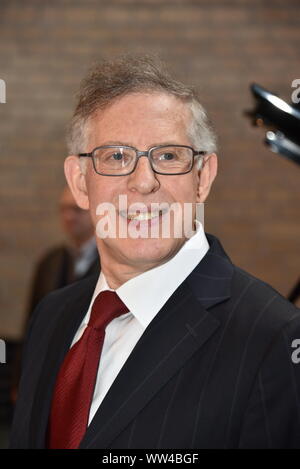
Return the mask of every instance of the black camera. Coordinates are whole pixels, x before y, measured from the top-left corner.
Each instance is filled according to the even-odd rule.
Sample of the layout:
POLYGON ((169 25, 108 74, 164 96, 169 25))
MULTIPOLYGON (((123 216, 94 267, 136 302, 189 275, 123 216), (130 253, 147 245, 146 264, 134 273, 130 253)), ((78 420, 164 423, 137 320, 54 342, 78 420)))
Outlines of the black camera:
POLYGON ((273 152, 280 154, 299 164, 300 164, 300 103, 289 104, 275 94, 265 89, 257 84, 251 84, 250 89, 255 100, 255 107, 253 111, 247 111, 246 115, 251 118, 253 125, 264 127, 266 130, 264 143, 268 145, 273 152))

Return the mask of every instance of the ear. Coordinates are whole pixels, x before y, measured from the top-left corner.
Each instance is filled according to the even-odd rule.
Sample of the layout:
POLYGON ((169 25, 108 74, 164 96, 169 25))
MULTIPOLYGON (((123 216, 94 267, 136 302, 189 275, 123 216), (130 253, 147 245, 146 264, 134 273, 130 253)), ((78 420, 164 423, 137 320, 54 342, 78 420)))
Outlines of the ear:
POLYGON ((200 168, 198 174, 199 179, 197 195, 197 202, 202 203, 205 201, 210 191, 211 186, 217 174, 218 161, 216 153, 211 153, 211 154, 204 156, 201 169, 200 168))
POLYGON ((86 180, 85 175, 82 170, 79 158, 76 156, 72 155, 67 157, 64 164, 64 168, 65 176, 71 191, 76 202, 79 207, 83 209, 89 209, 89 201, 87 193, 86 180))

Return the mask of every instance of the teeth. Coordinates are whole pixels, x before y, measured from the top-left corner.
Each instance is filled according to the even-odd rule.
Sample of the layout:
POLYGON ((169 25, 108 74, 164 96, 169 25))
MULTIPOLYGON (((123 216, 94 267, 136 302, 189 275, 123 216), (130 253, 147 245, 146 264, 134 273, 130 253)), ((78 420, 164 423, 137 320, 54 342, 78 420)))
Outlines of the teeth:
POLYGON ((120 214, 121 216, 130 220, 134 220, 141 221, 150 220, 154 218, 156 218, 165 214, 168 210, 169 209, 165 208, 161 210, 150 211, 146 212, 140 212, 138 211, 129 213, 126 211, 121 211, 120 214))
POLYGON ((127 215, 128 219, 132 220, 136 220, 140 221, 152 219, 159 216, 160 214, 160 212, 154 212, 156 213, 148 212, 142 212, 144 213, 134 214, 129 214, 127 215))

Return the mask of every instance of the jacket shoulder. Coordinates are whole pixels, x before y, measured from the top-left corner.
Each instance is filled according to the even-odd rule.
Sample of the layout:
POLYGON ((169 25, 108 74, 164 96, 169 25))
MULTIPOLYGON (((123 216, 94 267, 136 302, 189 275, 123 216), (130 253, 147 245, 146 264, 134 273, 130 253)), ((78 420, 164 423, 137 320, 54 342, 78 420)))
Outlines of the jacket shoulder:
POLYGON ((249 273, 237 266, 233 265, 232 290, 233 298, 235 298, 236 304, 235 308, 240 311, 246 311, 253 321, 261 322, 266 327, 275 330, 281 329, 286 326, 289 322, 295 319, 300 319, 300 310, 269 284, 249 273))
POLYGON ((56 324, 59 317, 65 310, 74 305, 76 307, 77 302, 80 301, 83 296, 90 300, 91 298, 99 275, 98 273, 77 281, 69 285, 55 290, 46 295, 38 304, 35 308, 32 314, 28 327, 27 334, 27 338, 33 328, 36 330, 40 328, 42 332, 45 328, 46 323, 48 331, 52 324, 56 324))

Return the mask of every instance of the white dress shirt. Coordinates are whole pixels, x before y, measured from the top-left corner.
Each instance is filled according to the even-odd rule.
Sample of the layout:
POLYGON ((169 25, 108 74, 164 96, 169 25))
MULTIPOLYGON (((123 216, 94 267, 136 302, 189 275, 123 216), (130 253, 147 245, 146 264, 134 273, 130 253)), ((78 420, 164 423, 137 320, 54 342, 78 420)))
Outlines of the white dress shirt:
MULTIPOLYGON (((149 324, 178 287, 188 276, 208 251, 209 245, 202 224, 196 220, 197 231, 191 238, 187 240, 175 256, 165 263, 143 273, 129 280, 120 286, 116 291, 118 295, 130 311, 114 319, 107 326, 105 332, 105 338, 99 364, 97 378, 89 416, 89 425, 103 399, 138 341, 149 324)), ((113 290, 108 286, 104 274, 101 272, 88 310, 74 338, 72 345, 80 339, 88 323, 93 302, 97 295, 104 290, 113 290)))

